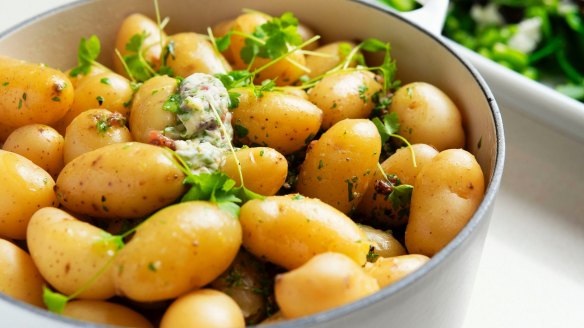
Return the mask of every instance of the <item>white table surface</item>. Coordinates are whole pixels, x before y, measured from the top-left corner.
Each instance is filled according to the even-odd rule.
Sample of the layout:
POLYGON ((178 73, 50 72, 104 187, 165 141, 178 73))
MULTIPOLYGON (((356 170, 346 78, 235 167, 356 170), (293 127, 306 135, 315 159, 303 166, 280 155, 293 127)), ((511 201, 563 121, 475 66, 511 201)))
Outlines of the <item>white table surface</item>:
MULTIPOLYGON (((514 327, 584 327, 584 144, 569 138, 558 132, 522 116, 516 111, 500 103, 503 114, 507 145, 507 153, 504 178, 486 242, 483 256, 464 327, 474 328, 514 327)), ((73 0, 0 0, 0 32, 27 18, 73 0)), ((16 322, 3 315, 0 319, 0 327, 2 322, 16 322)))

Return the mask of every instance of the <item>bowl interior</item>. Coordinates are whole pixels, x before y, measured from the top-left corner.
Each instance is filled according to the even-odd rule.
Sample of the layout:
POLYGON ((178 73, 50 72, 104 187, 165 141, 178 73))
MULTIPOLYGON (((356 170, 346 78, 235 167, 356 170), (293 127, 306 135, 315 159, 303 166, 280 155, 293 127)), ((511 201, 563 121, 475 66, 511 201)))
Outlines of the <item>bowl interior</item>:
MULTIPOLYGON (((169 34, 186 31, 193 31, 206 34, 206 27, 241 14, 241 8, 251 8, 275 15, 291 10, 302 22, 311 27, 327 41, 340 40, 361 40, 372 36, 392 43, 392 55, 397 61, 399 79, 404 83, 415 81, 425 81, 436 85, 449 95, 459 107, 462 113, 467 139, 466 148, 475 155, 485 174, 487 189, 483 203, 469 224, 465 235, 485 216, 486 208, 491 206, 502 173, 503 151, 504 144, 501 118, 491 93, 477 73, 434 37, 396 16, 353 1, 337 0, 294 0, 286 1, 239 0, 159 0, 162 15, 171 17, 167 30, 169 34)), ((131 13, 139 12, 155 18, 152 1, 136 0, 90 0, 81 1, 35 18, 0 35, 0 54, 36 62, 42 62, 61 69, 68 69, 76 65, 76 53, 80 38, 96 34, 102 42, 101 62, 107 65, 111 64, 115 37, 122 20, 131 13)), ((407 285, 414 278, 404 280, 399 286, 407 285)))

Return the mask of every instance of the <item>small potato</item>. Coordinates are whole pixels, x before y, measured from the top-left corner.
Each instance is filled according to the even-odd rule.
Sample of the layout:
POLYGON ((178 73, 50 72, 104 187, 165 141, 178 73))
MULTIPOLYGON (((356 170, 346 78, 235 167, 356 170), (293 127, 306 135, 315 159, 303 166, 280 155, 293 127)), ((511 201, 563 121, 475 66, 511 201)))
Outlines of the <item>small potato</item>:
POLYGON ((387 232, 377 229, 368 226, 360 225, 360 227, 366 235, 371 244, 374 248, 373 253, 377 255, 385 258, 403 255, 407 254, 407 252, 403 245, 394 237, 391 232, 387 232))
MULTIPOLYGON (((348 54, 344 52, 355 47, 355 43, 348 41, 339 41, 325 45, 313 50, 321 55, 308 54, 306 57, 306 67, 310 68, 310 73, 307 74, 311 79, 322 75, 341 63, 348 54)), ((348 67, 355 67, 356 62, 352 61, 348 67)))
POLYGON ((170 96, 177 92, 178 84, 177 79, 171 78, 167 76, 157 76, 146 81, 135 94, 131 109, 131 115, 129 121, 130 130, 135 141, 149 144, 151 131, 162 131, 167 127, 176 125, 176 114, 168 111, 163 110, 163 106, 170 96))
POLYGON ((111 261, 117 249, 116 243, 106 237, 111 236, 101 229, 77 219, 60 209, 48 207, 39 210, 32 216, 27 231, 27 244, 32 258, 41 274, 55 289, 66 295, 70 295, 86 285, 101 269, 106 268, 104 272, 83 292, 78 297, 82 299, 91 299, 102 300, 112 297, 115 293, 112 275, 111 261))
MULTIPOLYGON (((130 42, 131 38, 141 34, 146 35, 143 42, 144 58, 156 68, 160 67, 162 50, 161 45, 166 43, 167 36, 164 32, 160 30, 158 24, 150 18, 140 14, 132 14, 123 21, 118 31, 116 39, 115 48, 120 52, 122 56, 129 55, 134 53, 126 49, 126 45, 130 42)), ((122 75, 128 77, 123 65, 118 56, 114 53, 114 68, 117 73, 122 75)))
POLYGON ((104 109, 93 109, 84 112, 77 116, 68 126, 65 134, 63 154, 65 165, 75 158, 90 151, 112 144, 132 141, 132 137, 128 129, 125 125, 126 119, 119 113, 113 113, 104 109))
POLYGON ((404 255, 387 258, 380 258, 373 263, 367 263, 364 269, 365 272, 376 279, 380 287, 382 288, 391 284, 399 280, 418 269, 430 260, 427 256, 418 254, 410 254, 408 255, 404 255))
POLYGON ((90 109, 106 109, 112 112, 117 112, 126 117, 130 114, 130 105, 133 95, 133 90, 130 84, 130 81, 122 76, 112 72, 107 72, 84 78, 83 82, 75 89, 75 99, 69 112, 57 123, 56 127, 62 134, 66 134, 65 131, 69 124, 80 114, 90 109))
MULTIPOLYGON (((286 178, 288 170, 288 164, 285 157, 277 151, 271 148, 265 147, 255 147, 253 148, 244 148, 237 151, 236 156, 240 163, 245 186, 252 191, 267 196, 275 195, 281 187, 286 178)), ((227 154, 226 160, 220 170, 228 175, 229 177, 237 182, 237 186, 241 185, 240 177, 237 164, 232 154, 227 154)))
POLYGON ((304 264, 314 256, 321 253, 332 251, 345 254, 359 265, 364 265, 369 248, 369 244, 366 236, 356 224, 347 216, 317 199, 306 198, 299 195, 289 195, 285 196, 274 196, 268 197, 263 200, 252 200, 242 206, 240 216, 243 232, 243 246, 258 258, 262 258, 288 269, 294 269, 304 264))
POLYGON ((7 59, 0 57, 0 122, 5 125, 16 128, 24 125, 37 123, 50 125, 58 121, 69 111, 74 99, 74 91, 71 83, 65 74, 55 69, 46 66, 7 59))
MULTIPOLYGON (((407 224, 409 215, 409 202, 404 206, 394 205, 386 193, 377 191, 375 185, 376 180, 385 180, 378 168, 373 175, 372 181, 358 206, 357 212, 365 223, 385 229, 390 229, 402 227, 407 224)), ((405 147, 398 150, 380 165, 388 177, 396 176, 402 184, 412 185, 415 189, 415 179, 422 167, 431 161, 439 152, 432 147, 424 144, 414 144, 411 149, 405 147), (414 168, 411 151, 415 153, 416 165, 414 168)))
POLYGON ((144 316, 125 306, 118 304, 104 301, 86 300, 75 300, 67 303, 62 314, 64 316, 83 321, 111 326, 142 328, 151 328, 153 326, 144 316))
POLYGON ((308 95, 303 89, 292 87, 281 87, 280 91, 284 93, 285 94, 292 95, 303 99, 308 100, 308 95))
POLYGON ((410 253, 423 254, 431 257, 438 252, 452 240, 471 218, 483 199, 485 185, 483 173, 480 166, 472 154, 462 149, 451 149, 440 152, 432 161, 424 166, 416 178, 415 187, 412 194, 410 216, 405 235, 406 247, 410 253))
POLYGON ((222 328, 237 328, 246 326, 244 318, 236 302, 224 293, 210 289, 201 289, 182 296, 172 303, 163 316, 160 326, 162 328, 189 327, 222 328))
POLYGON ((242 249, 237 255, 230 267, 221 275, 210 284, 211 287, 227 294, 238 304, 248 324, 252 324, 257 323, 265 318, 269 305, 269 301, 266 294, 271 293, 271 285, 272 277, 266 271, 266 265, 242 249))
POLYGON ((400 134, 407 139, 411 143, 422 143, 431 145, 439 151, 452 148, 460 148, 464 147, 465 141, 465 134, 462 125, 461 115, 458 109, 451 99, 439 89, 430 84, 422 82, 415 82, 403 86, 394 94, 389 111, 392 113, 397 113, 400 124, 400 134))
POLYGON ((49 173, 52 177, 56 178, 64 165, 63 160, 64 138, 54 129, 49 126, 41 124, 33 124, 20 127, 11 133, 4 144, 2 149, 19 154, 27 158, 40 167, 49 173))
POLYGON ((54 190, 55 182, 49 174, 31 161, 18 154, 2 150, 0 151, 0 236, 16 239, 25 239, 27 226, 32 215, 40 208, 50 206, 57 206, 58 202, 54 190))
POLYGON ((21 301, 40 307, 44 307, 43 298, 43 289, 44 281, 28 253, 12 243, 0 238, 0 266, 2 269, 0 276, 0 292, 21 301))
POLYGON ((172 157, 166 149, 146 144, 132 142, 109 145, 81 155, 70 162, 66 165, 57 179, 56 190, 62 205, 74 212, 100 218, 138 218, 146 216, 163 207, 172 203, 183 194, 184 188, 182 183, 184 175, 172 157))
POLYGON ((169 37, 169 42, 174 44, 174 53, 168 56, 167 65, 171 68, 175 75, 183 77, 187 77, 195 73, 220 74, 224 74, 231 71, 231 67, 225 59, 213 46, 206 38, 198 34, 189 32, 176 34, 169 37))
POLYGON ((238 107, 234 109, 232 121, 239 141, 248 145, 257 145, 271 147, 283 154, 287 155, 303 148, 318 132, 322 121, 322 111, 310 102, 298 97, 278 92, 265 92, 262 97, 256 98, 253 93, 245 89, 232 89, 240 94, 238 107))
MULTIPOLYGON (((255 32, 256 27, 261 25, 269 21, 270 16, 256 12, 246 13, 239 16, 235 19, 229 27, 232 30, 251 35, 255 32)), ((243 47, 245 46, 246 39, 243 35, 232 34, 230 38, 230 44, 227 50, 231 54, 226 56, 232 60, 235 69, 242 69, 247 68, 248 64, 243 61, 240 54, 243 47)), ((216 36, 223 36, 223 34, 219 34, 216 36)))
POLYGON ((376 81, 373 73, 366 71, 339 71, 325 77, 317 83, 315 87, 308 92, 309 100, 323 111, 323 119, 322 128, 327 129, 336 123, 344 119, 351 118, 368 118, 375 105, 373 96, 381 90, 382 86, 376 81))
POLYGON ((296 187, 298 192, 306 196, 317 198, 345 213, 353 211, 358 205, 371 180, 379 159, 381 148, 381 139, 375 126, 371 121, 364 119, 347 119, 338 123, 322 135, 320 139, 312 142, 307 151, 306 157, 300 170, 296 187))
POLYGON ((350 303, 377 292, 379 288, 377 281, 372 277, 366 274, 363 269, 348 257, 342 254, 329 252, 317 255, 302 266, 287 273, 276 276, 275 289, 276 300, 284 317, 292 319, 310 315, 350 303))
POLYGON ((118 294, 126 296, 132 300, 150 302, 178 297, 189 291, 206 285, 215 279, 228 268, 235 257, 241 245, 242 234, 239 220, 210 202, 190 201, 167 207, 156 213, 138 227, 134 236, 119 253, 114 263, 114 281, 118 294))

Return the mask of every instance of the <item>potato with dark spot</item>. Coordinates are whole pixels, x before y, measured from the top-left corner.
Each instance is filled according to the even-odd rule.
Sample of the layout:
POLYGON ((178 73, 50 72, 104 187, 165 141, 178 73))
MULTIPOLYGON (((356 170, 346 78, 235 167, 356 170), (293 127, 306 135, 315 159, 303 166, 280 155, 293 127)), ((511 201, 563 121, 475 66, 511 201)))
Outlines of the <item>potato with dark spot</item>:
POLYGON ((482 201, 485 187, 484 176, 481 168, 473 155, 464 149, 449 149, 441 152, 422 168, 415 180, 415 187, 412 194, 410 216, 405 235, 406 247, 410 253, 422 254, 431 257, 442 249, 455 237, 471 218, 482 201))
POLYGON ((48 173, 28 159, 18 154, 3 150, 0 151, 0 237, 6 237, 14 239, 25 239, 27 226, 32 215, 40 208, 51 206, 58 206, 58 202, 54 190, 55 182, 48 173))
POLYGON ((0 123, 16 128, 24 125, 37 123, 50 125, 58 121, 69 111, 74 99, 74 91, 71 83, 65 74, 55 69, 42 65, 23 62, 0 56, 0 123))
POLYGON ((28 253, 12 243, 0 238, 0 266, 2 270, 0 281, 0 292, 21 301, 40 307, 44 307, 42 295, 42 287, 45 282, 28 253))
POLYGON ((383 257, 391 257, 403 255, 407 254, 405 247, 396 239, 390 231, 385 231, 377 229, 364 225, 359 226, 366 235, 373 248, 373 254, 383 257))
POLYGON ((50 126, 39 124, 33 124, 22 126, 11 133, 2 147, 5 150, 20 154, 39 166, 49 173, 52 177, 56 178, 64 165, 63 161, 64 141, 63 136, 50 126))
POLYGON ((168 150, 148 144, 131 142, 109 145, 81 155, 70 162, 65 166, 58 178, 56 188, 58 197, 64 207, 74 212, 100 218, 138 218, 146 216, 161 208, 174 202, 181 196, 184 191, 183 181, 184 175, 168 150))
POLYGON ((247 89, 233 89, 230 91, 239 93, 239 106, 234 109, 232 121, 237 139, 241 142, 248 145, 255 145, 271 147, 283 154, 287 155, 299 150, 306 146, 318 132, 322 121, 322 111, 317 107, 308 101, 299 97, 279 92, 264 92, 261 97, 257 97, 247 89))
POLYGON ((111 270, 111 263, 118 246, 112 239, 108 239, 108 233, 88 223, 78 220, 60 209, 48 207, 36 212, 31 219, 27 231, 27 243, 32 259, 42 275, 57 291, 66 295, 70 295, 86 285, 100 270, 106 269, 88 288, 78 296, 82 299, 91 299, 102 300, 112 297, 115 293, 111 270))

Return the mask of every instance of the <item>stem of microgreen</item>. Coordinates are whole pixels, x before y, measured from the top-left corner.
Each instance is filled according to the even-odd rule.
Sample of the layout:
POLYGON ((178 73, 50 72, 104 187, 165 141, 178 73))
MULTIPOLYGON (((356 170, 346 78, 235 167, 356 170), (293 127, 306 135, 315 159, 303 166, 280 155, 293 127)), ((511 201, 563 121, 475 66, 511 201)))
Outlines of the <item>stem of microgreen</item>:
POLYGON ((301 49, 310 44, 320 39, 320 35, 316 35, 299 45, 294 47, 289 51, 287 53, 283 54, 271 61, 256 69, 252 72, 252 75, 256 75, 262 71, 272 66, 281 60, 285 58, 296 51, 301 49))
POLYGON ((396 134, 390 134, 390 136, 396 138, 400 140, 406 144, 409 150, 412 157, 412 159, 413 167, 417 167, 417 163, 415 155, 415 153, 412 146, 407 139, 400 135, 396 134))
POLYGON ((132 82, 136 83, 137 81, 132 74, 127 64, 122 55, 118 49, 115 49, 115 53, 118 58, 121 62, 124 68, 124 69, 132 81, 132 82))
POLYGON ((117 255, 119 250, 115 250, 114 253, 106 263, 106 264, 99 269, 96 273, 77 290, 73 293, 71 295, 67 296, 68 301, 76 298, 84 292, 94 284, 96 280, 100 278, 107 269, 112 265, 114 260, 117 255))

